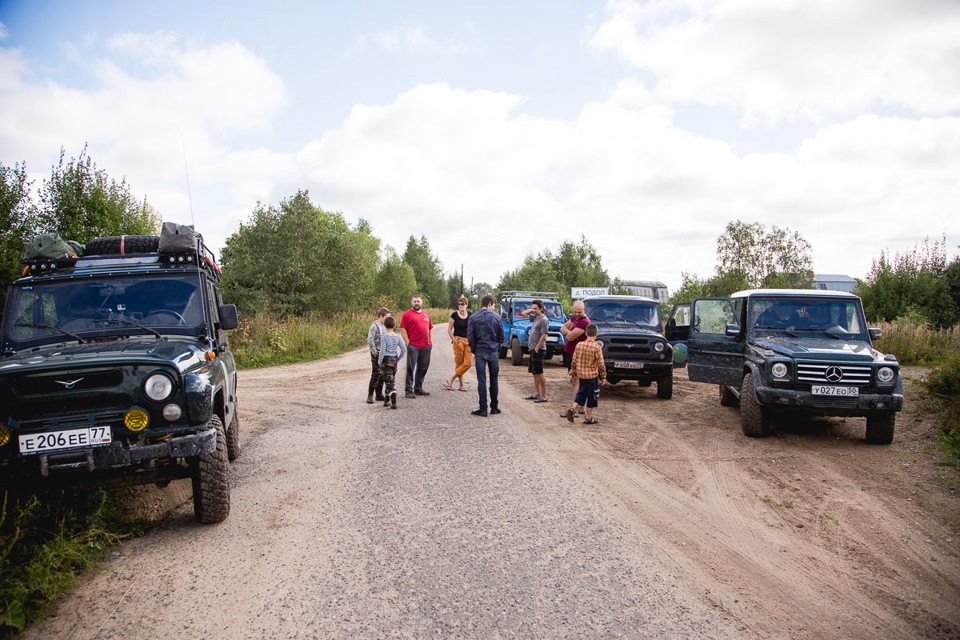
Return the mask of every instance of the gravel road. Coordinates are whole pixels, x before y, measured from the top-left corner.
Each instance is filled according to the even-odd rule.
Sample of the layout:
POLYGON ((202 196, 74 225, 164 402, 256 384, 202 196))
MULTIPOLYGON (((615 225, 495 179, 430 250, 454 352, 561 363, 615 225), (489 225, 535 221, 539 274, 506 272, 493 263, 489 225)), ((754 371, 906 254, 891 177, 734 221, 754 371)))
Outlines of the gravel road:
POLYGON ((476 406, 475 377, 468 373, 470 393, 447 392, 439 384, 452 372, 452 353, 439 326, 427 384, 432 396, 400 401, 397 411, 364 403, 369 359, 364 349, 319 362, 240 373, 244 455, 233 464, 232 514, 219 526, 196 525, 190 503, 178 507, 149 534, 127 543, 24 638, 119 639, 150 638, 795 638, 958 637, 960 631, 956 493, 940 486, 916 495, 923 455, 905 443, 902 448, 862 446, 862 427, 830 422, 811 433, 787 426, 785 435, 754 442, 737 433, 735 413, 716 404, 715 391, 680 379, 672 401, 658 401, 650 390, 620 385, 603 392, 599 426, 570 425, 557 416, 569 389, 558 364, 547 364, 552 402, 539 406, 521 400, 532 388, 528 373, 501 360, 501 415, 482 419, 468 414, 476 406), (887 457, 886 485, 904 485, 889 496, 861 478, 857 487, 839 476, 857 455, 887 457), (895 466, 908 458, 915 464, 911 477, 895 466), (807 494, 789 493, 790 485, 809 485, 807 494))

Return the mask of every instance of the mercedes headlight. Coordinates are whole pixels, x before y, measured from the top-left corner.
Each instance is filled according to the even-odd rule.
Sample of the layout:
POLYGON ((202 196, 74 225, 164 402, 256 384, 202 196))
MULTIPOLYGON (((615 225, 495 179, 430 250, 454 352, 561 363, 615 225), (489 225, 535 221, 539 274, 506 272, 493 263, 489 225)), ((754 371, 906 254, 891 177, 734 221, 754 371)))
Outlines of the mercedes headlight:
POLYGON ((877 377, 878 381, 882 384, 890 384, 894 380, 895 376, 895 372, 892 368, 888 367, 882 367, 877 370, 877 377))
POLYGON ((789 371, 786 363, 782 362, 775 362, 771 367, 771 373, 774 378, 783 378, 787 377, 789 371))

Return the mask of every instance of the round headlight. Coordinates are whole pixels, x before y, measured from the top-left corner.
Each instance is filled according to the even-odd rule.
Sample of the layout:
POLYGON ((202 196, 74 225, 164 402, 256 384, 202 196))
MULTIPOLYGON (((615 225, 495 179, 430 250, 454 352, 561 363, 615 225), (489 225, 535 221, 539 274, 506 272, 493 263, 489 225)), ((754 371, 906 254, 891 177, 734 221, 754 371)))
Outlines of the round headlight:
POLYGON ((658 353, 662 352, 664 349, 664 343, 662 342, 656 342, 654 345, 654 350, 658 353))
POLYGON ((143 388, 144 394, 151 400, 158 402, 165 400, 170 397, 173 391, 173 381, 166 375, 157 373, 150 376, 146 379, 143 388))
POLYGON ((596 340, 596 343, 602 350, 604 346, 604 342, 601 340, 596 340))
POLYGON ((776 378, 783 378, 787 376, 788 372, 788 368, 786 364, 782 362, 777 362, 772 365, 771 370, 772 375, 776 378))
POLYGON ((890 383, 895 378, 895 373, 893 369, 889 367, 882 367, 877 370, 877 376, 878 380, 882 383, 890 383))
POLYGON ((168 421, 173 422, 179 420, 182 415, 182 408, 176 404, 172 403, 164 406, 162 412, 163 417, 168 421))

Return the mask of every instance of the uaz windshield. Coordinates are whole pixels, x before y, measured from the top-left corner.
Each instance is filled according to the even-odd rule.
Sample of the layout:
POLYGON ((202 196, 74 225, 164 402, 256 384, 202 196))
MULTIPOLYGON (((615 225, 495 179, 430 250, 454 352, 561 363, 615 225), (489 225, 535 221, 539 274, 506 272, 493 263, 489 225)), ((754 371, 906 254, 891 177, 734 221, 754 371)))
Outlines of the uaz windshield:
POLYGON ((175 333, 184 333, 203 322, 202 302, 196 277, 173 275, 84 278, 39 282, 13 287, 5 314, 3 340, 5 348, 18 348, 68 339, 72 336, 88 337, 110 333, 151 333, 168 329, 175 333))
POLYGON ((605 322, 613 322, 620 321, 659 328, 660 324, 659 305, 649 302, 627 301, 585 301, 585 313, 592 321, 605 322))

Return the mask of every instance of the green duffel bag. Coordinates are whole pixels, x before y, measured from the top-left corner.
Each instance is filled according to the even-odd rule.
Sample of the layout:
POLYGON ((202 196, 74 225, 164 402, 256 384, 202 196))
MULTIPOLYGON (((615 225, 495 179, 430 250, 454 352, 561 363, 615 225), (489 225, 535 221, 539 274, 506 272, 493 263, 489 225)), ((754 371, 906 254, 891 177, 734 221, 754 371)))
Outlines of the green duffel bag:
POLYGON ((55 259, 76 258, 84 254, 84 245, 74 241, 63 240, 58 233, 48 233, 35 236, 28 241, 23 256, 23 260, 44 259, 55 259))

